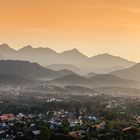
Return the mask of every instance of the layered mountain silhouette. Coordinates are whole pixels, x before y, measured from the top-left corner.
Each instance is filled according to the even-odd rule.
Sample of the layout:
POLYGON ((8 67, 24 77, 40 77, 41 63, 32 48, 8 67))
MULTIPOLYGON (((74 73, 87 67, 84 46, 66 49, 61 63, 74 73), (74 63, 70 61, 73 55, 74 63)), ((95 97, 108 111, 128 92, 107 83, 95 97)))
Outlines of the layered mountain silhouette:
POLYGON ((112 72, 112 74, 120 77, 125 78, 131 79, 136 81, 140 81, 140 63, 138 63, 133 66, 129 68, 125 69, 112 72))
POLYGON ((137 79, 136 80, 138 81, 139 75, 138 75, 140 68, 140 64, 137 64, 131 68, 120 71, 116 71, 111 74, 92 74, 88 77, 79 75, 76 73, 72 71, 65 69, 64 69, 57 71, 52 70, 41 66, 37 63, 32 63, 27 61, 7 60, 0 60, 0 83, 3 84, 22 84, 29 83, 27 84, 39 83, 41 82, 53 85, 75 86, 80 86, 93 88, 98 87, 114 86, 129 87, 134 87, 132 86, 139 84, 133 80, 137 79), (120 74, 120 72, 123 72, 128 74, 128 76, 123 74, 124 73, 120 74), (119 75, 120 76, 115 76, 115 75, 119 75), (128 80, 128 79, 132 79, 132 80, 128 80), (137 75, 137 76, 134 75, 138 74, 137 75))
POLYGON ((69 75, 62 77, 58 78, 48 82, 49 84, 54 85, 62 85, 67 86, 65 85, 70 86, 86 86, 84 87, 88 86, 91 86, 91 80, 87 78, 74 74, 70 75, 69 75))
POLYGON ((91 81, 92 79, 92 83, 97 86, 103 86, 101 87, 108 86, 130 86, 134 84, 136 84, 136 82, 128 79, 127 78, 125 79, 121 78, 117 76, 115 76, 111 74, 98 74, 100 75, 96 75, 90 78, 91 81))
POLYGON ((48 80, 56 78, 67 75, 72 74, 74 74, 75 73, 69 70, 66 70, 54 71, 43 67, 36 63, 31 63, 27 61, 23 61, 5 60, 1 60, 0 63, 0 83, 1 81, 7 83, 9 82, 7 81, 11 82, 10 81, 14 83, 22 83, 31 82, 29 83, 35 82, 39 80, 48 80))
POLYGON ((83 73, 82 70, 75 66, 70 64, 49 64, 51 65, 47 65, 46 68, 47 68, 57 71, 65 69, 70 70, 76 73, 81 73, 82 74, 83 73))
POLYGON ((111 74, 102 74, 96 75, 92 77, 88 78, 85 78, 85 77, 74 74, 70 75, 69 75, 55 79, 48 82, 48 84, 54 85, 69 86, 81 86, 93 88, 98 87, 104 87, 108 86, 106 87, 115 86, 126 87, 133 86, 137 84, 137 82, 131 80, 125 79, 115 76, 111 74))
MULTIPOLYGON (((0 44, 0 59, 9 60, 7 59, 14 60, 21 60, 39 63, 40 65, 45 66, 54 64, 56 65, 61 64, 61 65, 63 68, 62 64, 72 65, 77 67, 83 72, 90 73, 88 72, 99 73, 105 73, 112 72, 112 71, 130 67, 136 63, 125 59, 115 56, 113 56, 109 54, 101 54, 90 58, 83 54, 78 50, 74 48, 74 49, 62 52, 63 53, 58 53, 55 51, 49 48, 41 48, 43 47, 38 48, 34 48, 31 46, 26 46, 18 50, 15 50, 11 48, 6 44, 2 44, 1 46, 0 44)), ((70 70, 74 70, 72 69, 71 69, 67 67, 70 70)), ((76 69, 75 73, 77 71, 76 69)))

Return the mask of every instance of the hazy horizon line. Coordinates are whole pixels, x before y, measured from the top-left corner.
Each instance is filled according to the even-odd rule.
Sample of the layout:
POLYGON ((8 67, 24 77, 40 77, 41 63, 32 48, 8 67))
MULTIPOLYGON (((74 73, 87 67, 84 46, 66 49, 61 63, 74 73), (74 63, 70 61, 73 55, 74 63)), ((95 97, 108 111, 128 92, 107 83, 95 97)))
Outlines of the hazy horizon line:
POLYGON ((7 43, 1 43, 0 45, 0 49, 2 45, 8 46, 9 48, 13 49, 13 50, 18 52, 20 50, 24 48, 29 47, 33 49, 39 49, 37 48, 47 49, 47 48, 57 53, 57 54, 61 54, 61 53, 70 51, 75 50, 79 51, 79 53, 80 53, 88 58, 90 58, 101 55, 106 55, 104 54, 109 55, 116 57, 120 57, 119 58, 125 59, 132 62, 139 63, 139 61, 131 60, 126 58, 122 56, 112 54, 107 52, 103 53, 97 53, 91 56, 89 56, 80 51, 81 50, 75 47, 71 48, 72 49, 67 49, 59 52, 54 49, 53 49, 50 47, 34 47, 34 46, 29 44, 27 45, 23 45, 23 47, 15 49, 14 47, 10 47, 12 46, 7 43))

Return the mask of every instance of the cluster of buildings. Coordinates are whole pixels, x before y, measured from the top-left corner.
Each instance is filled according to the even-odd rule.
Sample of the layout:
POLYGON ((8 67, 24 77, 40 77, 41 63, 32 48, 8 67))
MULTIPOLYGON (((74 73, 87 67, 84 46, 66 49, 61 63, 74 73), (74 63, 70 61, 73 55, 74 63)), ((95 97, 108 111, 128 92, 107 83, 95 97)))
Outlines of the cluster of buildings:
MULTIPOLYGON (((0 139, 7 140, 21 139, 25 139, 28 137, 32 137, 33 140, 37 140, 41 134, 41 126, 44 126, 42 125, 47 124, 47 126, 50 131, 54 131, 57 135, 58 134, 66 133, 62 130, 67 130, 67 133, 69 136, 81 138, 86 135, 87 135, 88 131, 88 129, 84 127, 85 120, 87 121, 96 122, 98 119, 94 116, 85 116, 84 118, 81 116, 77 117, 79 118, 74 117, 74 113, 62 110, 58 111, 48 111, 46 115, 42 115, 42 114, 37 115, 29 114, 27 115, 20 113, 18 115, 8 114, 2 114, 0 117, 0 139)), ((104 129, 105 125, 105 122, 101 122, 103 123, 96 124, 97 128, 100 129, 104 129)))
MULTIPOLYGON (((3 140, 12 140, 17 139, 24 140, 28 138, 30 138, 34 140, 38 140, 41 134, 41 127, 46 125, 47 123, 47 127, 50 132, 53 131, 56 135, 59 134, 68 135, 72 137, 77 138, 79 139, 84 137, 89 134, 90 128, 90 127, 95 128, 99 131, 106 129, 107 126, 106 121, 100 119, 102 118, 98 118, 95 116, 82 116, 82 115, 76 118, 75 113, 62 110, 58 110, 60 111, 48 111, 47 114, 43 115, 41 114, 37 115, 29 114, 24 115, 26 114, 19 113, 18 115, 8 114, 4 114, 0 115, 0 139, 3 140)), ((123 131, 128 133, 138 129, 131 127, 125 127, 123 131)), ((140 117, 136 118, 137 123, 139 123, 140 117)))

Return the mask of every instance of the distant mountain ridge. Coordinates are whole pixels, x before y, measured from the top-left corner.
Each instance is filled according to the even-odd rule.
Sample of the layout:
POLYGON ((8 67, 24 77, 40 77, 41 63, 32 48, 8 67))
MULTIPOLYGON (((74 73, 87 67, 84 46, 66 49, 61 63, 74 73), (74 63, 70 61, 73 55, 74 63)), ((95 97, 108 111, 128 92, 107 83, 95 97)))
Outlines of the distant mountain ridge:
POLYGON ((71 74, 73 75, 68 75, 58 78, 55 79, 48 82, 48 84, 52 85, 67 86, 81 86, 93 88, 98 87, 109 87, 113 86, 120 87, 118 86, 123 87, 127 87, 132 86, 133 88, 133 86, 138 84, 137 82, 127 79, 125 79, 115 76, 111 74, 99 74, 92 77, 88 78, 74 74, 75 75, 71 74))
POLYGON ((112 72, 112 74, 120 77, 125 78, 131 79, 136 81, 140 81, 140 63, 138 63, 133 66, 132 67, 121 70, 116 71, 112 72))
POLYGON ((76 73, 81 73, 82 74, 83 73, 82 70, 75 66, 70 64, 49 64, 51 65, 47 65, 46 68, 47 68, 57 71, 61 70, 66 69, 70 70, 76 73))
POLYGON ((80 52, 79 50, 75 48, 71 50, 66 51, 59 53, 49 48, 43 48, 41 47, 37 48, 33 48, 33 47, 29 45, 22 48, 18 50, 15 50, 11 48, 6 44, 2 44, 1 46, 0 44, 0 59, 9 60, 7 59, 14 60, 21 60, 33 62, 36 62, 43 66, 45 66, 55 64, 65 64, 72 65, 77 67, 83 71, 87 73, 91 72, 96 73, 106 73, 111 72, 115 70, 118 70, 123 68, 127 68, 132 66, 136 63, 132 61, 131 61, 115 56, 108 54, 102 54, 91 57, 88 57, 80 52))

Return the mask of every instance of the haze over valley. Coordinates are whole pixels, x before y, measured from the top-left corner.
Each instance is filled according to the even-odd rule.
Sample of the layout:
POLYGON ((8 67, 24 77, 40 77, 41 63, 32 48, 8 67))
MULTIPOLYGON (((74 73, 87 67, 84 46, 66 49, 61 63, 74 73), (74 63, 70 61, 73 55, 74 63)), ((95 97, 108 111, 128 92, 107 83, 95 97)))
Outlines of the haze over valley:
POLYGON ((27 46, 22 48, 18 50, 11 49, 7 44, 2 44, 0 47, 0 54, 1 58, 0 63, 0 78, 1 84, 19 84, 17 85, 36 84, 50 85, 59 86, 79 86, 88 88, 111 87, 120 87, 139 88, 140 77, 139 76, 140 64, 123 58, 106 53, 107 54, 100 54, 92 57, 88 57, 80 52, 78 49, 73 49, 59 53, 49 48, 34 48, 31 46, 27 46))

